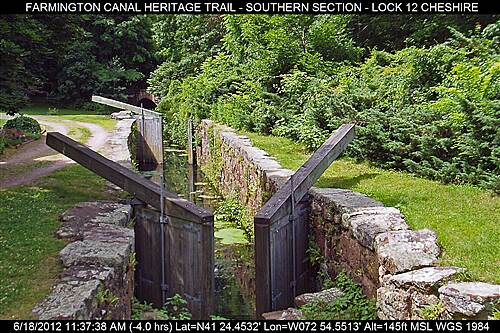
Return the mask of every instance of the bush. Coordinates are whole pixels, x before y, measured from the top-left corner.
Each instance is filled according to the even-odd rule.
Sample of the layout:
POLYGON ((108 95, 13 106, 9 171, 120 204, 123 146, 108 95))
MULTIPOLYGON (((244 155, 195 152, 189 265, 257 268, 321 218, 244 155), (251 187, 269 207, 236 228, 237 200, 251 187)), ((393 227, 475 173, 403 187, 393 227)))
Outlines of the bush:
POLYGON ((37 135, 41 135, 41 128, 38 122, 34 119, 30 117, 20 115, 15 118, 10 119, 4 124, 3 129, 16 129, 28 134, 37 135))
POLYGON ((112 107, 94 102, 85 102, 80 106, 83 110, 94 113, 100 115, 107 115, 113 113, 114 109, 112 107))
POLYGON ((5 138, 4 139, 1 135, 0 138, 0 155, 2 155, 7 144, 5 138))
POLYGON ((169 126, 165 128, 165 139, 184 145, 186 141, 186 122, 190 116, 195 122, 207 117, 235 128, 288 137, 303 144, 311 150, 319 147, 329 135, 343 123, 356 123, 356 136, 345 154, 359 159, 368 160, 381 167, 407 171, 428 178, 455 184, 468 183, 500 191, 500 70, 499 59, 500 21, 466 35, 451 29, 452 38, 446 42, 428 47, 408 47, 392 53, 374 50, 359 64, 362 48, 357 47, 348 29, 350 20, 345 17, 252 16, 224 17, 225 33, 222 50, 216 56, 207 58, 198 72, 181 80, 169 80, 165 87, 155 87, 166 94, 159 106, 169 126))
POLYGON ((345 293, 332 302, 315 302, 306 304, 299 308, 303 313, 306 320, 372 320, 377 319, 375 302, 369 299, 364 295, 360 286, 355 283, 347 274, 341 272, 331 284, 345 293))

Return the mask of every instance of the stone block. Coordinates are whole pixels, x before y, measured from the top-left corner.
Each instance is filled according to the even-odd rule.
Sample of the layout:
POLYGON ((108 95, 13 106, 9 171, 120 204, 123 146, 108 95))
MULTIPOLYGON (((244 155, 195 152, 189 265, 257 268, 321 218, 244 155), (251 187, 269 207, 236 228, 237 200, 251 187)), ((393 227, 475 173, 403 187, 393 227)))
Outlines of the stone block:
POLYGON ((496 301, 500 300, 500 285, 491 284, 480 282, 458 282, 454 283, 449 283, 438 289, 439 294, 445 310, 453 319, 460 319, 464 317, 478 319, 487 319, 489 312, 491 312, 492 303, 496 301))
POLYGON ((410 294, 404 290, 396 289, 386 287, 382 287, 377 290, 377 310, 378 318, 384 320, 405 320, 410 318, 411 303, 410 294))
POLYGON ((443 267, 438 266, 434 267, 427 267, 403 273, 390 276, 385 284, 404 289, 411 289, 409 288, 417 289, 423 292, 430 293, 437 291, 438 288, 449 281, 460 272, 464 272, 464 269, 456 267, 443 267))
POLYGON ((405 230, 409 229, 409 227, 404 220, 404 218, 401 213, 397 209, 390 207, 371 207, 369 208, 363 208, 342 215, 342 224, 345 229, 350 229, 353 235, 357 241, 364 246, 372 250, 374 249, 374 245, 375 237, 379 234, 390 231, 405 230))
POLYGON ((75 265, 87 265, 94 264, 116 268, 122 272, 128 262, 128 258, 132 253, 132 244, 106 242, 90 240, 85 240, 81 241, 77 241, 69 244, 60 252, 60 259, 65 267, 69 267, 75 265))
POLYGON ((306 304, 320 302, 328 303, 333 302, 340 297, 344 295, 344 292, 337 288, 332 288, 313 293, 306 293, 295 297, 294 302, 296 307, 302 306, 306 304))
POLYGON ((393 231, 380 234, 375 238, 375 250, 379 259, 380 264, 389 274, 395 274, 417 269, 422 267, 431 266, 437 263, 440 250, 436 242, 436 236, 434 232, 428 229, 415 231, 409 230, 393 231))

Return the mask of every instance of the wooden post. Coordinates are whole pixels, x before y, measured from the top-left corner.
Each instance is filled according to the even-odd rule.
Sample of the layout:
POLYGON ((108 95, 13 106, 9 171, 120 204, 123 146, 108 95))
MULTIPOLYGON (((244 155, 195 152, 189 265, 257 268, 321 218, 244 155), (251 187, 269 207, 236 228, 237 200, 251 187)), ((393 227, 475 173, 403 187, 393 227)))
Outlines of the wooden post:
POLYGON ((191 118, 189 118, 188 123, 188 129, 187 133, 188 137, 187 149, 188 159, 188 164, 193 165, 194 163, 194 158, 193 139, 193 123, 191 118))
MULTIPOLYGON (((119 164, 106 158, 98 153, 62 134, 54 132, 47 133, 46 144, 50 147, 79 163, 81 165, 118 186, 124 190, 132 194, 137 198, 159 210, 161 210, 160 185, 144 178, 134 172, 119 164)), ((164 208, 167 215, 190 221, 197 223, 213 223, 213 214, 203 208, 199 207, 188 201, 177 196, 176 194, 164 190, 164 208)))

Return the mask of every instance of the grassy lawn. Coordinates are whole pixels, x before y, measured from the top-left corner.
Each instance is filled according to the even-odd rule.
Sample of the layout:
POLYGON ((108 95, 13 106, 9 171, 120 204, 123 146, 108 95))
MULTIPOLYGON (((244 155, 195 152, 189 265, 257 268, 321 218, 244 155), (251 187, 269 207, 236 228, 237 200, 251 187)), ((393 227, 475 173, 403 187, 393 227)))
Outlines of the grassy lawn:
MULTIPOLYGON (((320 187, 332 187, 349 189, 366 194, 388 206, 398 207, 405 216, 410 226, 415 229, 429 228, 435 231, 443 251, 441 265, 453 265, 467 268, 473 279, 496 283, 500 283, 500 197, 492 192, 465 185, 445 185, 437 182, 419 178, 407 173, 385 170, 344 158, 334 162, 316 184, 320 187)), ((284 167, 295 170, 310 156, 302 146, 288 139, 260 135, 252 133, 243 133, 251 139, 255 146, 263 149, 276 158, 284 167)))
POLYGON ((60 118, 68 120, 97 124, 98 125, 105 129, 106 131, 110 132, 115 128, 117 121, 116 119, 113 119, 106 115, 62 115, 64 116, 60 116, 60 118))
MULTIPOLYGON (((20 109, 19 113, 26 115, 49 115, 49 108, 54 108, 49 105, 33 105, 20 109)), ((57 111, 57 115, 65 116, 68 115, 96 115, 96 112, 86 110, 82 108, 68 108, 54 107, 57 111)))
MULTIPOLYGON (((31 318, 31 310, 37 301, 47 294, 61 270, 57 255, 64 246, 64 242, 55 238, 54 234, 60 223, 58 217, 62 212, 79 202, 100 199, 112 199, 112 194, 105 192, 105 181, 79 165, 72 165, 40 179, 32 186, 23 186, 0 190, 0 282, 0 319, 24 319, 31 318)), ((110 132, 115 126, 117 121, 108 116, 98 115, 83 115, 75 111, 68 110, 55 117, 46 117, 48 121, 56 122, 58 118, 98 124, 110 132)), ((3 168, 1 178, 14 176, 51 163, 46 161, 3 168)), ((69 130, 68 135, 80 142, 86 143, 92 134, 88 129, 77 124, 65 123, 69 130)), ((29 115, 47 114, 48 107, 34 107, 29 109, 29 115)), ((0 125, 6 122, 0 118, 0 125)))
POLYGON ((62 241, 54 238, 54 234, 60 223, 57 216, 78 202, 99 199, 111 199, 112 195, 105 191, 105 181, 91 172, 78 165, 74 165, 65 168, 41 179, 32 186, 24 186, 0 190, 0 257, 0 319, 26 319, 31 317, 31 310, 35 303, 48 293, 61 268, 56 255, 66 244, 62 241))

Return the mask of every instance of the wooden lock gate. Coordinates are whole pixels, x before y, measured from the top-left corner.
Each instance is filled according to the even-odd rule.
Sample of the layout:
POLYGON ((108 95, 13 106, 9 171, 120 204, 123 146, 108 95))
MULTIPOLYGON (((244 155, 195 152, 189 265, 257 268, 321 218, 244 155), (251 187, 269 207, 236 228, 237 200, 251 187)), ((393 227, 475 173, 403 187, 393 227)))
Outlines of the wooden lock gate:
POLYGON ((355 133, 353 124, 344 124, 339 127, 308 160, 304 163, 263 207, 254 217, 256 286, 256 311, 258 316, 266 312, 283 309, 293 305, 295 296, 310 290, 310 270, 307 253, 308 241, 308 211, 307 192, 332 163, 344 150, 354 137, 355 133))
MULTIPOLYGON (((66 136, 59 133, 49 132, 46 141, 47 145, 128 192, 134 195, 135 245, 137 264, 135 275, 135 295, 141 301, 146 301, 158 307, 163 306, 166 298, 178 294, 186 300, 193 319, 207 319, 212 313, 214 306, 214 235, 213 214, 178 196, 165 190, 163 186, 142 177, 131 170, 103 156, 66 136)), ((120 108, 135 107, 120 102, 120 108)))

